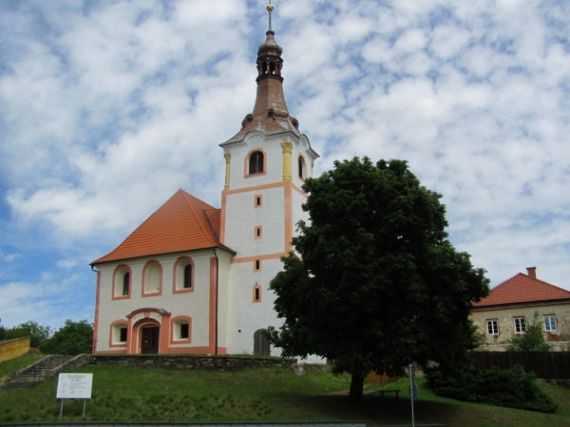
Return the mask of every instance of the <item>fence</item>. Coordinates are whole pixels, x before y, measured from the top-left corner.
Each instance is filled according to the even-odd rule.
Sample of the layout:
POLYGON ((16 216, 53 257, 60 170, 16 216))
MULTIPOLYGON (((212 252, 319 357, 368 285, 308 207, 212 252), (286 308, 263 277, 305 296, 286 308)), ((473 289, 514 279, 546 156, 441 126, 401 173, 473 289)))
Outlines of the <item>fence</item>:
POLYGON ((12 359, 25 354, 30 351, 30 337, 23 337, 2 341, 0 341, 0 362, 12 359))
POLYGON ((525 370, 534 372, 538 378, 549 379, 570 379, 570 352, 480 352, 471 352, 471 358, 477 367, 484 369, 493 367, 504 368, 509 368, 516 364, 521 365, 525 370))

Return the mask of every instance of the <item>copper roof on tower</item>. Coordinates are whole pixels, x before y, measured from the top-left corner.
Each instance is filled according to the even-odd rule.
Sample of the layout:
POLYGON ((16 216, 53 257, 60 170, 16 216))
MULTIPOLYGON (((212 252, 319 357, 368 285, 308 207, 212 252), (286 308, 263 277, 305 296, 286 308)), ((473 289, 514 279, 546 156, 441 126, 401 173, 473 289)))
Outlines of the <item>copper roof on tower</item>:
POLYGON ((283 63, 281 55, 283 49, 277 43, 274 36, 274 32, 270 29, 266 33, 265 41, 259 46, 256 64, 258 69, 256 99, 253 111, 243 119, 240 131, 222 145, 242 140, 248 133, 254 130, 258 130, 268 134, 289 131, 301 137, 298 127, 298 120, 289 115, 283 90, 281 71, 283 63))
POLYGON ((234 252, 219 242, 220 220, 220 210, 213 207, 199 199, 180 189, 167 201, 136 229, 118 246, 108 254, 92 262, 92 265, 140 257, 191 251, 200 249, 219 248, 232 252, 234 252))

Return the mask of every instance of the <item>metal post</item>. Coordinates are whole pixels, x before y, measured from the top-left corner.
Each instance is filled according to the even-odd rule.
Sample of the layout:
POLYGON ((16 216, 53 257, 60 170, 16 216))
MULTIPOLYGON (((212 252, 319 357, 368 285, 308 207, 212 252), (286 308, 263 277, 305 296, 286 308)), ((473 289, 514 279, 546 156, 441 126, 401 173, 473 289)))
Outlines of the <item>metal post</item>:
POLYGON ((411 415, 412 427, 415 427, 415 423, 414 404, 414 396, 415 392, 414 387, 414 381, 413 377, 415 372, 414 371, 414 366, 412 362, 409 366, 410 388, 409 387, 410 395, 411 411, 411 415))
POLYGON ((60 408, 59 419, 61 422, 63 415, 63 409, 64 403, 64 399, 60 399, 60 408))
POLYGON ((83 404, 82 419, 85 419, 86 409, 86 405, 87 399, 83 399, 83 404))

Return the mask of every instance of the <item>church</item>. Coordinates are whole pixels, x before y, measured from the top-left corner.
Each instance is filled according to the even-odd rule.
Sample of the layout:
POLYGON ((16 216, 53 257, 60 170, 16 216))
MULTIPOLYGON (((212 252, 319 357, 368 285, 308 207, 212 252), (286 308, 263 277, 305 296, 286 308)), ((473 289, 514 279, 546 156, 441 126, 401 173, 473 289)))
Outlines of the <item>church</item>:
POLYGON ((237 133, 220 145, 225 161, 225 179, 220 208, 214 207, 183 190, 179 190, 152 214, 112 251, 90 263, 97 276, 93 350, 96 355, 153 353, 158 354, 199 354, 216 355, 233 354, 278 355, 280 350, 271 348, 264 333, 267 326, 280 326, 273 308, 274 295, 269 288, 270 282, 282 268, 281 258, 292 250, 292 239, 297 221, 307 219, 301 207, 307 196, 301 188, 305 178, 311 176, 315 159, 319 157, 304 134, 300 132, 298 120, 289 114, 285 100, 282 83, 282 49, 277 43, 271 27, 271 3, 267 8, 269 15, 269 28, 257 54, 257 92, 253 112, 245 116, 237 133))

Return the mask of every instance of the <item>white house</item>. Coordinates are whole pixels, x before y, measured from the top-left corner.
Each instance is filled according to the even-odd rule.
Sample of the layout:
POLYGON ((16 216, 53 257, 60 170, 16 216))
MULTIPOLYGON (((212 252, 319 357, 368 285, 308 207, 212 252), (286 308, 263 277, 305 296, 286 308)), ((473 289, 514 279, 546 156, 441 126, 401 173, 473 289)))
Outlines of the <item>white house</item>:
POLYGON ((253 112, 245 117, 237 134, 220 145, 225 159, 225 185, 222 193, 221 208, 215 208, 180 189, 111 252, 92 262, 92 267, 97 273, 97 282, 93 354, 181 353, 216 354, 269 354, 270 348, 262 331, 269 326, 280 324, 273 309, 274 296, 268 288, 270 281, 282 268, 281 258, 292 249, 291 242, 296 223, 305 217, 301 207, 307 196, 301 188, 304 179, 312 173, 314 160, 319 156, 311 147, 308 138, 298 130, 298 120, 289 115, 283 92, 281 47, 276 42, 270 26, 263 44, 259 47, 257 61, 257 95, 253 112))

